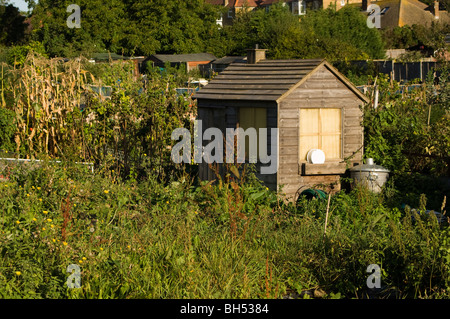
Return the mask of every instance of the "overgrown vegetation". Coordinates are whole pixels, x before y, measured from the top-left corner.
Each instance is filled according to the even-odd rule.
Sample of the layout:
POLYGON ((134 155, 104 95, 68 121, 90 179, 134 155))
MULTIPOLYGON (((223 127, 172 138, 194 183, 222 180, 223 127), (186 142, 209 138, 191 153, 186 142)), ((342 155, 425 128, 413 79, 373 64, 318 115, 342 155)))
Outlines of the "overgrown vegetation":
POLYGON ((378 108, 365 107, 365 154, 392 170, 391 179, 380 195, 359 187, 332 194, 326 219, 327 201, 301 198, 295 203, 285 201, 281 193, 271 192, 258 182, 248 168, 244 175, 231 165, 227 175, 213 183, 199 182, 195 177, 195 165, 176 165, 170 160, 171 132, 176 127, 191 127, 191 117, 197 113, 189 95, 178 95, 175 89, 181 79, 159 69, 150 70, 146 82, 135 81, 129 64, 122 63, 93 66, 81 59, 66 61, 29 54, 22 65, 15 68, 4 65, 1 81, 2 106, 0 110, 0 148, 17 156, 43 160, 20 165, 0 164, 0 204, 3 208, 0 218, 0 295, 4 298, 278 298, 288 295, 312 296, 326 298, 361 298, 374 292, 367 290, 367 265, 381 265, 383 290, 377 297, 420 298, 449 298, 450 248, 448 223, 445 213, 448 209, 448 160, 449 155, 448 70, 439 70, 439 82, 431 78, 423 88, 398 92, 398 83, 379 77, 380 100, 378 108), (67 267, 72 264, 81 266, 81 288, 67 288, 67 267), (99 87, 110 87, 113 93, 106 98, 96 93, 99 87), (442 223, 426 209, 433 209, 445 215, 442 223), (79 161, 94 163, 93 172, 79 161))
POLYGON ((42 155, 73 161, 91 162, 96 164, 104 163, 114 157, 110 164, 118 173, 130 174, 131 168, 139 170, 143 162, 155 169, 153 173, 162 174, 169 171, 171 166, 170 155, 171 132, 177 127, 190 127, 190 117, 195 116, 195 109, 189 96, 179 96, 175 90, 180 80, 171 74, 154 69, 149 71, 149 80, 144 82, 133 80, 133 65, 129 62, 107 63, 103 65, 93 66, 82 58, 66 61, 57 58, 49 59, 31 53, 20 68, 10 69, 5 65, 6 71, 2 79, 2 95, 5 101, 4 123, 15 123, 15 129, 2 131, 1 139, 5 141, 3 147, 10 152, 14 152, 24 158, 36 158, 42 155), (108 98, 98 92, 111 90, 111 94, 108 98), (145 162, 144 154, 153 154, 145 162))
POLYGON ((35 170, 19 169, 12 171, 8 182, 0 184, 0 204, 4 207, 0 227, 0 269, 1 297, 6 298, 278 298, 289 294, 319 295, 323 298, 359 298, 368 293, 366 266, 373 264, 381 265, 384 293, 403 298, 448 298, 448 261, 450 252, 448 228, 438 224, 434 214, 418 216, 410 212, 384 206, 384 195, 375 195, 364 189, 356 189, 350 193, 340 192, 331 198, 327 231, 324 235, 324 218, 327 202, 300 200, 298 209, 292 204, 286 204, 276 195, 254 182, 238 183, 233 175, 224 183, 195 185, 187 174, 161 184, 153 175, 141 182, 119 180, 115 173, 105 167, 95 174, 82 167, 45 163, 35 170), (66 270, 71 263, 81 266, 81 288, 69 289, 66 284, 69 274, 66 270))

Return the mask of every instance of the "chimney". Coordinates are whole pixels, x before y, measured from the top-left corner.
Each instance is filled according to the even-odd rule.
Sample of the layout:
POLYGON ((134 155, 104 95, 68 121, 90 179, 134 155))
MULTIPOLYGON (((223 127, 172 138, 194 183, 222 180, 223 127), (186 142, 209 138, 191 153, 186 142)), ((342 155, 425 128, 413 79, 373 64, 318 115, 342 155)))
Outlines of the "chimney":
POLYGON ((433 11, 435 19, 439 19, 439 1, 434 1, 434 9, 433 11))
POLYGON ((256 44, 254 49, 248 49, 247 52, 247 64, 255 64, 261 60, 267 59, 266 58, 266 49, 259 49, 259 46, 260 45, 256 44))
POLYGON ((363 11, 367 11, 368 7, 371 5, 371 1, 369 0, 362 0, 362 9, 363 11))

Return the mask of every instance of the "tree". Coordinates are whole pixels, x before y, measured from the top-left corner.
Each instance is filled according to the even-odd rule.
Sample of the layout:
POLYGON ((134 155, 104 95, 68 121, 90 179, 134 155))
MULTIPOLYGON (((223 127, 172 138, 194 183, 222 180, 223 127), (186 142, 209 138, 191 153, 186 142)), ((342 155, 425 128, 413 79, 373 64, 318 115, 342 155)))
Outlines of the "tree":
POLYGON ((364 17, 357 8, 345 7, 337 12, 332 9, 319 10, 311 11, 300 19, 289 11, 287 7, 280 3, 272 6, 268 13, 264 10, 258 10, 243 13, 238 16, 234 24, 226 29, 227 36, 231 39, 231 54, 245 54, 245 50, 251 47, 257 43, 268 50, 268 57, 281 59, 296 58, 326 58, 330 60, 384 58, 383 42, 378 30, 368 28, 364 17))
POLYGON ((31 42, 25 45, 17 46, 13 46, 8 49, 7 54, 7 63, 14 66, 22 66, 26 59, 29 53, 32 52, 36 53, 44 57, 47 57, 44 47, 40 42, 35 41, 31 41, 31 42))
POLYGON ((65 12, 67 7, 73 1, 41 0, 35 5, 33 12, 33 27, 35 31, 35 39, 43 42, 50 55, 57 55, 72 56, 88 51, 107 51, 129 55, 149 55, 156 52, 165 53, 192 53, 215 49, 220 37, 220 31, 216 21, 218 17, 218 8, 205 3, 204 0, 172 0, 168 1, 158 0, 147 1, 113 0, 105 2, 98 0, 82 0, 78 1, 81 11, 81 28, 70 29, 66 25, 66 20, 70 13, 65 12))
POLYGON ((384 30, 383 29, 382 36, 384 40, 386 48, 393 49, 402 49, 411 47, 420 44, 426 45, 436 50, 441 49, 446 47, 445 40, 445 35, 450 32, 450 25, 441 23, 433 23, 428 27, 415 24, 411 26, 407 25, 384 30))
POLYGON ((379 31, 375 28, 368 28, 365 16, 361 14, 358 8, 346 6, 338 11, 329 8, 322 10, 317 10, 311 12, 301 19, 301 23, 302 27, 313 32, 324 53, 332 59, 369 59, 384 58, 384 52, 382 39, 379 31))
POLYGON ((25 17, 20 14, 19 9, 15 7, 11 4, 5 5, 0 4, 0 44, 7 45, 17 44, 21 43, 24 39, 25 35, 26 24, 24 23, 25 17))
POLYGON ((49 0, 40 0, 38 4, 34 7, 32 17, 33 33, 34 39, 40 41, 44 44, 46 49, 51 56, 75 56, 81 53, 101 52, 108 50, 115 52, 123 49, 121 43, 126 36, 126 30, 128 25, 126 17, 124 3, 120 0, 113 0, 105 2, 98 0, 81 0, 77 2, 81 9, 81 28, 69 28, 67 25, 67 19, 71 13, 67 13, 67 7, 74 1, 68 0, 63 1, 49 0))

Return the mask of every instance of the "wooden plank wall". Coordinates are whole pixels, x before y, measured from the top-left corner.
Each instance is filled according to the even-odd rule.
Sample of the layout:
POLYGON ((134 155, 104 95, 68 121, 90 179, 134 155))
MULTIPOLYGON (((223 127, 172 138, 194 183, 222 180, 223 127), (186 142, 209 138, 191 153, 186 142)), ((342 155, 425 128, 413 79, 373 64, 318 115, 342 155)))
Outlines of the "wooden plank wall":
POLYGON ((337 183, 335 190, 339 189, 339 175, 326 175, 302 176, 299 167, 298 153, 299 149, 299 108, 309 108, 313 107, 328 108, 342 108, 343 124, 343 158, 353 156, 352 160, 357 163, 362 159, 363 129, 361 125, 362 119, 362 113, 359 107, 363 103, 349 88, 324 66, 323 66, 314 73, 300 86, 283 99, 279 104, 279 152, 278 186, 284 185, 283 192, 294 201, 297 191, 312 187, 316 184, 324 184, 337 183))

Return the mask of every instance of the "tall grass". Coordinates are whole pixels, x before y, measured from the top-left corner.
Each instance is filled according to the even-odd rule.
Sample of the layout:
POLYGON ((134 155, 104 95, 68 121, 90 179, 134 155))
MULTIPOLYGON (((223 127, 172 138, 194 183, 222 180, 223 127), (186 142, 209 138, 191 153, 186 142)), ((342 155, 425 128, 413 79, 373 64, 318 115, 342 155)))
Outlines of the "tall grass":
POLYGON ((331 198, 328 230, 324 237, 324 217, 327 201, 301 199, 298 206, 285 202, 263 187, 251 182, 194 185, 186 175, 164 185, 152 179, 140 182, 123 182, 93 174, 84 167, 59 166, 49 163, 25 173, 18 169, 11 174, 9 182, 0 184, 0 204, 3 208, 0 223, 0 295, 4 298, 18 297, 23 298, 281 298, 289 293, 301 293, 309 290, 322 291, 322 297, 359 297, 366 289, 367 265, 378 264, 382 269, 382 285, 398 291, 398 296, 406 298, 448 298, 449 252, 448 227, 440 226, 432 218, 416 216, 415 223, 407 210, 398 216, 398 209, 384 207, 378 196, 359 188, 349 193, 339 192, 331 198), (81 266, 81 288, 67 288, 66 281, 70 274, 65 271, 70 263, 81 266))

